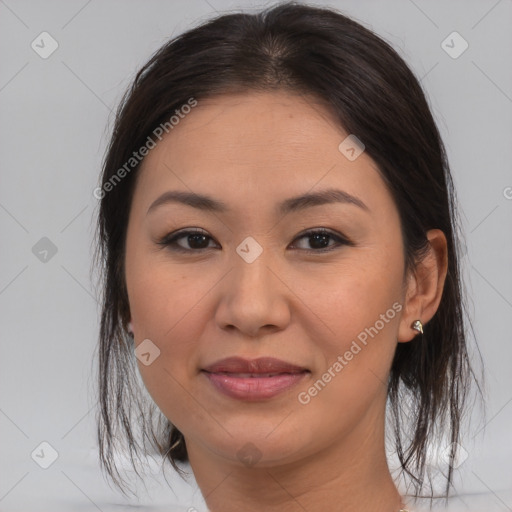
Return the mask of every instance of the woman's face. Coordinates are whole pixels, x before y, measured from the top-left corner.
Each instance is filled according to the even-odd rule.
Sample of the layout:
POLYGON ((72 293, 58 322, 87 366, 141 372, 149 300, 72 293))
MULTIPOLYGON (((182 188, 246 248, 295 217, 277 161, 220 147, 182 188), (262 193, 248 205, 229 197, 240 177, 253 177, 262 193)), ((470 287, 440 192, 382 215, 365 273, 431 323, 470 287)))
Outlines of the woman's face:
POLYGON ((347 135, 314 99, 278 92, 224 96, 200 102, 146 155, 136 187, 128 225, 126 260, 126 279, 133 327, 139 358, 139 369, 147 389, 163 413, 184 434, 191 459, 203 456, 244 465, 250 457, 262 466, 292 462, 333 446, 353 445, 373 434, 384 418, 387 377, 396 346, 402 306, 405 299, 403 246, 398 211, 371 158, 348 141, 343 142, 347 135), (208 375, 203 369, 220 360, 235 356, 250 360, 267 356, 308 370, 293 376, 244 378, 239 371, 228 377, 208 375), (206 196, 226 209, 207 208, 200 200, 194 206, 173 199, 150 207, 164 194, 171 191, 206 196), (203 235, 184 235, 166 246, 160 243, 168 234, 197 230, 203 235), (321 194, 331 189, 331 196, 294 200, 300 196, 321 194), (313 234, 323 228, 328 234, 313 234))

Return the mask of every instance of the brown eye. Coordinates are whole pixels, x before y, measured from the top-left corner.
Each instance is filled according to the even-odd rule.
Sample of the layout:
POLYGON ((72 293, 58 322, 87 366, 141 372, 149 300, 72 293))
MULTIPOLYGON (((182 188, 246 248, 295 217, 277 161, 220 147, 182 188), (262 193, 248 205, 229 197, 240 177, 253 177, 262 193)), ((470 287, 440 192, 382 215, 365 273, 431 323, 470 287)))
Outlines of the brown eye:
POLYGON ((161 245, 169 247, 172 250, 187 252, 199 251, 204 250, 209 248, 209 241, 213 239, 202 230, 188 230, 168 235, 158 243, 161 245), (184 243, 180 243, 183 239, 184 243))
POLYGON ((311 230, 296 238, 296 240, 306 239, 306 243, 310 245, 310 247, 301 247, 305 250, 311 252, 324 252, 332 250, 341 245, 354 245, 344 237, 338 234, 325 229, 318 229, 316 230, 311 230), (329 242, 334 241, 334 244, 329 242))
MULTIPOLYGON (((174 251, 185 252, 198 252, 215 247, 208 244, 214 240, 205 231, 197 229, 198 230, 188 230, 170 234, 164 237, 158 244, 169 248, 174 251)), ((354 244, 345 237, 337 233, 324 229, 316 229, 303 233, 294 240, 306 240, 305 245, 309 245, 309 247, 298 247, 299 249, 317 253, 330 251, 340 246, 345 245, 353 246, 354 244)))

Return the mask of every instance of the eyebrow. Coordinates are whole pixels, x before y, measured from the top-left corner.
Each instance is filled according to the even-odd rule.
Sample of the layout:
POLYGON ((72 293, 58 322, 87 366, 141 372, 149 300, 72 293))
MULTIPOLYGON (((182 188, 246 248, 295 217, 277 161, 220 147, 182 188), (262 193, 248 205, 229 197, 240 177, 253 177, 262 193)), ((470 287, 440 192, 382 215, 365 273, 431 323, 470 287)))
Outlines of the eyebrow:
MULTIPOLYGON (((364 202, 360 199, 342 190, 332 188, 313 193, 309 193, 287 199, 279 204, 277 208, 277 213, 283 215, 288 213, 302 210, 310 207, 327 204, 338 203, 354 205, 368 212, 370 211, 364 202)), ((228 213, 230 209, 227 204, 217 199, 205 195, 183 191, 167 191, 156 199, 148 209, 146 215, 163 205, 175 203, 182 204, 202 210, 220 213, 228 213)))

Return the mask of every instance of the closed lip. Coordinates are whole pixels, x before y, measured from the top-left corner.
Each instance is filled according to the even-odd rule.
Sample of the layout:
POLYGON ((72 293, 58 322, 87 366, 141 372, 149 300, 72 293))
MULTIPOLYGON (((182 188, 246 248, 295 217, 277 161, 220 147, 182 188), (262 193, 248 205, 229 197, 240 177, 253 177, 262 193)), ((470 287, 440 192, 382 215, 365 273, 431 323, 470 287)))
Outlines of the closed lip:
POLYGON ((218 361, 202 369, 204 371, 211 373, 256 374, 281 374, 285 373, 292 374, 301 373, 309 370, 308 369, 285 361, 270 357, 263 357, 251 360, 246 359, 239 357, 230 357, 218 361))

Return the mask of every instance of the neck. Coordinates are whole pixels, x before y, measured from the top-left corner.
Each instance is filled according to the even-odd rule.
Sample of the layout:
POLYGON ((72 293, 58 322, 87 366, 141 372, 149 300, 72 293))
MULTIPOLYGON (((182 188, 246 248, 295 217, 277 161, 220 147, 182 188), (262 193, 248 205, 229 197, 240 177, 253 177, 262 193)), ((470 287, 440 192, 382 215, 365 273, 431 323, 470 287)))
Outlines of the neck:
POLYGON ((331 510, 346 512, 359 512, 363 509, 396 512, 404 506, 390 474, 385 455, 383 415, 379 413, 378 417, 368 417, 365 426, 358 424, 337 444, 328 446, 307 456, 283 464, 261 461, 251 467, 242 466, 239 461, 222 458, 201 446, 186 440, 190 463, 197 483, 211 512, 259 512, 263 510, 270 512, 320 511, 331 510))

